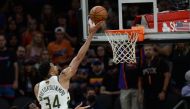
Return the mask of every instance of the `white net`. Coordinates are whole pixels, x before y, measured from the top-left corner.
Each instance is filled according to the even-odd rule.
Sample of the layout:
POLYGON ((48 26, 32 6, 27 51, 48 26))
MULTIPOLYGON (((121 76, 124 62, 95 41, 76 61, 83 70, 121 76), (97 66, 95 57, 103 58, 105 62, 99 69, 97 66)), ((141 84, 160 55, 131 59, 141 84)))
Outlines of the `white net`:
POLYGON ((138 37, 138 33, 134 32, 130 33, 130 34, 127 32, 122 33, 118 32, 113 32, 115 33, 110 32, 106 32, 106 37, 107 35, 108 40, 111 45, 113 53, 113 62, 117 64, 120 63, 136 63, 136 57, 135 48, 138 37))

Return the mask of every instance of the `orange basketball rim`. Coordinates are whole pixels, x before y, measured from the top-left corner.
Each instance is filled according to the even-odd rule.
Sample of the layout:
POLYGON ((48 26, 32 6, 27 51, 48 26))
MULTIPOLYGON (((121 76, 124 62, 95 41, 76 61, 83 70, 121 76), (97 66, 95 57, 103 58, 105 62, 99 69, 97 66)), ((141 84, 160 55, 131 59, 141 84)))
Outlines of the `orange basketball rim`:
POLYGON ((145 41, 144 40, 144 26, 134 26, 130 29, 116 30, 105 30, 105 33, 110 34, 128 34, 132 37, 134 36, 130 34, 137 33, 138 37, 137 42, 145 41))

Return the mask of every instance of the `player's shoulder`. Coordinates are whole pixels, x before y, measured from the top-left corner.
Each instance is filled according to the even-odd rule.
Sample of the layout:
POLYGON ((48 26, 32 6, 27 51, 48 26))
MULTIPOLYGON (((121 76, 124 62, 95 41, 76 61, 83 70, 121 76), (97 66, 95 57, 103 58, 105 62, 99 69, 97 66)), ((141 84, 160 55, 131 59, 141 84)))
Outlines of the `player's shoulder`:
MULTIPOLYGON (((39 91, 41 87, 43 87, 46 82, 46 80, 44 80, 38 83, 34 86, 34 92, 37 97, 39 91)), ((49 80, 49 79, 48 78, 48 80, 49 80)))
POLYGON ((36 97, 37 97, 39 89, 39 83, 37 83, 34 87, 34 92, 36 97))
POLYGON ((40 83, 44 85, 54 84, 58 82, 58 76, 52 76, 48 79, 43 81, 43 83, 40 83))
POLYGON ((40 86, 44 84, 42 83, 46 82, 44 80, 38 83, 34 86, 34 89, 39 89, 40 86))

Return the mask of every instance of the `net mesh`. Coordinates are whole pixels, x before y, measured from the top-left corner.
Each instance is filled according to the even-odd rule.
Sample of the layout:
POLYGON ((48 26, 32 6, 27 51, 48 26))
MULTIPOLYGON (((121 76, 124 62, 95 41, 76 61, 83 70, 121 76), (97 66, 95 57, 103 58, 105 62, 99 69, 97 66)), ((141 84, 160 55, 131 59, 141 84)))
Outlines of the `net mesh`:
POLYGON ((113 62, 117 64, 120 63, 136 63, 136 57, 135 48, 138 37, 138 33, 134 31, 135 32, 128 33, 130 32, 121 32, 123 33, 119 32, 106 32, 106 37, 107 35, 108 40, 111 45, 113 53, 113 62))

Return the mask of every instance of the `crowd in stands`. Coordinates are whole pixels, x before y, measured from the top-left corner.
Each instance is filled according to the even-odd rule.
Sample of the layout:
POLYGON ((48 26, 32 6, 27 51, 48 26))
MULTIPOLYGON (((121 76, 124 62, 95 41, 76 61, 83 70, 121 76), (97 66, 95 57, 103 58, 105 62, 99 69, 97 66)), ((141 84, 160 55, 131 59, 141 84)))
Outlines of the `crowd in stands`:
MULTIPOLYGON (((34 85, 43 79, 39 72, 45 70, 41 65, 48 62, 51 62, 58 66, 60 70, 66 67, 78 50, 83 42, 82 29, 82 20, 81 15, 80 0, 1 0, 0 3, 0 75, 0 99, 8 101, 9 108, 14 109, 30 109, 39 107, 33 92, 34 85), (18 102, 20 98, 25 98, 23 102, 19 104, 18 102)), ((81 64, 75 76, 71 80, 70 92, 71 96, 70 107, 73 108, 82 101, 87 104, 89 104, 93 107, 90 109, 117 109, 124 108, 120 104, 120 100, 125 99, 120 97, 120 89, 123 89, 117 84, 121 84, 120 72, 121 66, 112 62, 112 50, 110 45, 102 44, 104 45, 91 45, 90 49, 81 64)), ((190 68, 190 48, 189 43, 173 43, 169 44, 159 44, 153 45, 160 57, 164 60, 168 67, 168 68, 163 69, 172 75, 167 90, 167 95, 171 97, 165 100, 167 104, 175 103, 182 96, 181 93, 182 88, 186 85, 185 74, 190 68)), ((117 4, 117 0, 95 0, 89 3, 90 7, 97 5, 102 5, 108 10, 109 16, 106 23, 110 29, 118 29, 117 4)), ((158 0, 161 11, 171 9, 173 10, 180 9, 182 5, 178 5, 178 0, 171 2, 174 0, 158 0)), ((136 8, 132 5, 133 12, 127 14, 129 20, 134 19, 136 8)), ((131 79, 130 88, 137 90, 138 86, 137 84, 138 78, 135 82, 131 79)), ((131 75, 126 79, 134 78, 139 74, 131 75)), ((189 92, 190 88, 186 87, 187 89, 183 94, 189 92)), ((135 72, 141 72, 140 66, 135 72)), ((142 58, 138 60, 143 61, 143 55, 138 55, 142 58)), ((125 24, 126 27, 131 24, 125 24)), ((127 73, 129 69, 125 68, 127 73)), ((1 101, 0 106, 4 104, 1 101)), ((142 47, 139 51, 144 49, 142 47)), ((183 5, 184 8, 187 5, 183 5)), ((188 81, 190 81, 188 76, 188 81)))

